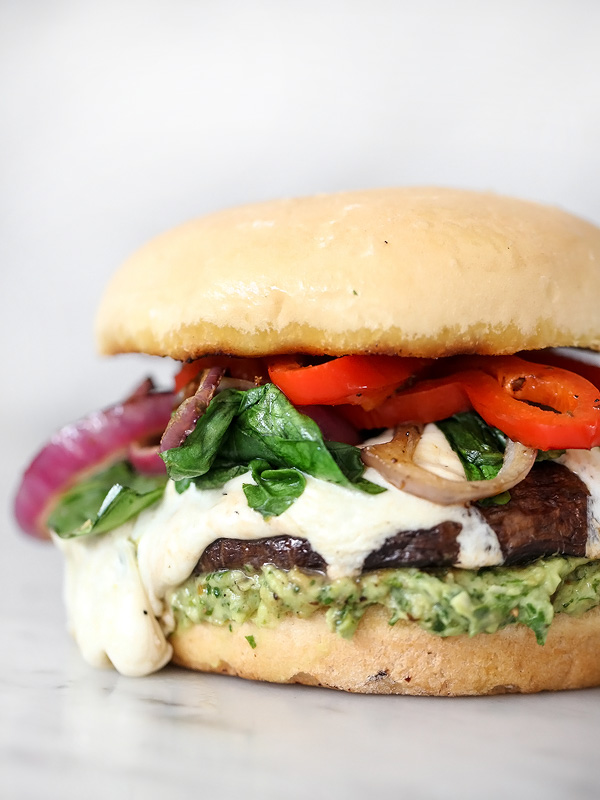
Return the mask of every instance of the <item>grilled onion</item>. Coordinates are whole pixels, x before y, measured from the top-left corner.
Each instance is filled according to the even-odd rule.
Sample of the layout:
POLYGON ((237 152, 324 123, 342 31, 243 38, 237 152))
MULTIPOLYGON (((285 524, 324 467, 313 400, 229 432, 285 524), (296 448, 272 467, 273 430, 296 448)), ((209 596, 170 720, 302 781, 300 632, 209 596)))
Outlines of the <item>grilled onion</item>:
POLYGON ((172 416, 162 436, 159 449, 161 453, 180 446, 195 428, 199 418, 204 414, 223 377, 225 370, 220 367, 210 367, 202 372, 197 389, 194 394, 183 401, 172 416))
POLYGON ((535 461, 538 451, 508 439, 504 457, 503 466, 495 478, 489 480, 473 481, 456 481, 440 477, 417 465, 412 458, 422 433, 422 426, 411 425, 396 428, 394 437, 390 442, 365 447, 361 452, 363 462, 377 470, 386 480, 401 490, 438 504, 445 505, 459 504, 478 500, 497 495, 511 488, 524 479, 535 461))
POLYGON ((166 468, 164 463, 159 454, 159 444, 143 444, 134 442, 129 445, 127 453, 127 459, 136 470, 142 474, 153 475, 166 474, 166 468))

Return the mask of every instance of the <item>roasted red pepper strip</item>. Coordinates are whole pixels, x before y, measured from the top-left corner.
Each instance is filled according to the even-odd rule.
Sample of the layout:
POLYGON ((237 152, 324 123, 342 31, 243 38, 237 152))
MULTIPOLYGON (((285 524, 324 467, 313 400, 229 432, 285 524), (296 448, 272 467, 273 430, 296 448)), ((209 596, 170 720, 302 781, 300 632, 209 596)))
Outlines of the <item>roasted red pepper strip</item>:
POLYGON ((439 379, 419 381, 414 387, 394 394, 375 408, 369 411, 359 407, 343 406, 343 415, 359 429, 388 428, 401 423, 426 423, 444 419, 457 413, 470 410, 472 406, 465 389, 459 378, 448 377, 439 379))
POLYGON ((175 376, 174 381, 174 389, 176 393, 180 392, 186 385, 198 375, 202 368, 201 359, 194 361, 185 363, 180 370, 175 376))
POLYGON ((466 359, 470 366, 477 367, 480 373, 463 377, 465 388, 474 408, 487 422, 503 431, 509 438, 542 450, 576 448, 588 449, 600 443, 600 392, 595 386, 581 376, 561 368, 528 362, 515 356, 505 357, 477 357, 466 359))
MULTIPOLYGON (((530 362, 515 356, 470 356, 441 359, 435 363, 435 372, 444 376, 418 382, 409 389, 401 390, 408 380, 432 364, 431 359, 378 356, 343 356, 320 364, 303 366, 299 357, 287 356, 273 359, 268 366, 269 377, 296 405, 344 405, 343 414, 358 428, 392 427, 398 424, 411 422, 428 423, 473 408, 491 425, 497 427, 512 439, 541 450, 591 447, 600 445, 600 390, 582 376, 560 367, 530 362)), ((217 364, 226 366, 234 377, 252 378, 265 372, 264 363, 257 359, 208 357, 186 364, 176 378, 176 390, 181 389, 204 368, 217 364)))
POLYGON ((577 374, 583 377, 595 386, 600 389, 600 367, 585 361, 568 356, 551 349, 537 351, 524 351, 518 355, 526 360, 531 362, 555 366, 577 374))
POLYGON ((350 355, 336 358, 320 364, 303 366, 298 358, 292 356, 276 358, 269 365, 269 377, 286 395, 292 403, 302 405, 324 405, 353 404, 371 406, 379 403, 395 388, 404 384, 410 378, 432 363, 432 359, 410 358, 387 356, 366 356, 350 355))
POLYGON ((406 422, 432 422, 473 407, 487 422, 503 431, 507 436, 528 446, 543 450, 574 448, 588 449, 600 444, 600 391, 582 376, 557 367, 531 363, 517 357, 474 356, 458 359, 454 362, 460 371, 443 378, 417 383, 413 388, 393 396, 369 413, 354 409, 345 409, 346 416, 356 425, 364 428, 389 427, 406 422))

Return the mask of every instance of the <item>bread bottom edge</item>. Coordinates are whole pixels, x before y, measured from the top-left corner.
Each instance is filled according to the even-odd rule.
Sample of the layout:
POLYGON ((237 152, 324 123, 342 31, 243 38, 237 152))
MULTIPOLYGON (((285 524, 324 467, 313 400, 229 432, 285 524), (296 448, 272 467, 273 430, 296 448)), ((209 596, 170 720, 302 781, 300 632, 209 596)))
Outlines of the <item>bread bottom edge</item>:
POLYGON ((319 686, 360 693, 453 696, 522 693, 583 688, 600 685, 600 608, 593 609, 579 618, 560 613, 554 619, 545 645, 538 645, 532 631, 523 625, 514 625, 493 634, 463 635, 444 638, 427 632, 414 623, 401 621, 391 626, 383 609, 372 607, 367 611, 352 639, 348 640, 329 630, 322 612, 317 613, 308 620, 290 616, 280 619, 274 627, 260 627, 250 622, 230 627, 201 623, 178 631, 171 637, 174 653, 173 662, 189 669, 232 675, 251 680, 319 686))

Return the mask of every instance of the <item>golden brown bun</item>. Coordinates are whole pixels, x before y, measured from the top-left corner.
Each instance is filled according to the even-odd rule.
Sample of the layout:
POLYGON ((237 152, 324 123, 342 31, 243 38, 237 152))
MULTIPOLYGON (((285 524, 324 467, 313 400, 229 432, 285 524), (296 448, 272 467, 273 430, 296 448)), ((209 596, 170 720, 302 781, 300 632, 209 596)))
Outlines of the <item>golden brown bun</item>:
POLYGON ((496 633, 442 638, 426 632, 413 623, 399 622, 390 627, 383 609, 373 607, 367 610, 352 640, 345 640, 328 629, 323 614, 318 613, 308 620, 291 617, 283 618, 275 628, 262 628, 248 622, 232 630, 206 623, 193 626, 171 638, 175 663, 194 669, 274 682, 316 685, 362 693, 430 695, 477 695, 581 688, 600 685, 600 607, 577 619, 561 613, 555 617, 545 646, 538 645, 531 630, 519 624, 496 633), (246 636, 254 636, 255 648, 248 643, 246 636))
POLYGON ((350 192, 260 204, 224 211, 186 224, 150 242, 128 261, 110 282, 97 319, 97 337, 102 353, 140 351, 182 359, 217 352, 239 355, 262 355, 286 352, 339 354, 365 352, 426 356, 463 352, 502 353, 553 346, 578 346, 600 349, 600 229, 557 209, 489 194, 434 188, 408 188, 350 192))

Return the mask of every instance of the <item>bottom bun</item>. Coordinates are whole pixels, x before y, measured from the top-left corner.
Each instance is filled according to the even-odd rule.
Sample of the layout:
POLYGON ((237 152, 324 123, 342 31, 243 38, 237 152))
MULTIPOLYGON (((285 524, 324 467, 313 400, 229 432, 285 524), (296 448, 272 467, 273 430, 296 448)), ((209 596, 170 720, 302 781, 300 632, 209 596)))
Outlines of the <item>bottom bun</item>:
POLYGON ((191 669, 239 676, 243 678, 281 683, 297 683, 363 693, 453 696, 458 695, 479 695, 583 688, 600 685, 600 607, 577 618, 561 613, 554 618, 545 646, 538 645, 532 631, 523 625, 516 625, 493 634, 480 634, 471 638, 465 635, 444 638, 428 633, 415 624, 401 621, 390 627, 383 609, 371 607, 364 616, 352 640, 346 640, 328 629, 323 612, 308 619, 285 617, 274 627, 264 628, 248 622, 232 628, 198 623, 171 636, 175 663, 191 669))

